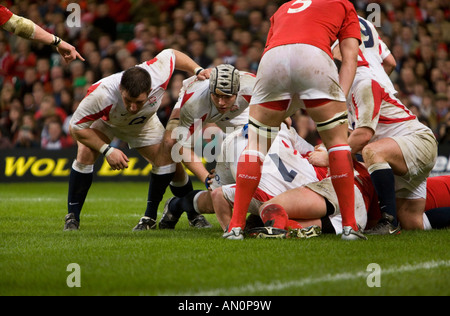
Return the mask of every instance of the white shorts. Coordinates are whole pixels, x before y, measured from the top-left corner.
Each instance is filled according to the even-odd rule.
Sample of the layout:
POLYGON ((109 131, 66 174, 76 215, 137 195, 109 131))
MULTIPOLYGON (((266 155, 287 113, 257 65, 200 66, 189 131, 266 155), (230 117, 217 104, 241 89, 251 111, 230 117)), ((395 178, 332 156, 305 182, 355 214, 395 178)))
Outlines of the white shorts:
MULTIPOLYGON (((251 100, 251 105, 283 100, 291 100, 289 107, 288 112, 294 112, 298 109, 291 109, 294 104, 294 99, 306 99, 304 100, 324 99, 335 100, 345 102, 346 98, 339 84, 339 77, 337 67, 327 53, 314 46, 305 44, 293 44, 275 47, 266 52, 262 58, 258 70, 256 82, 251 100)), ((302 106, 302 101, 295 107, 302 106)))
POLYGON ((215 167, 215 177, 214 177, 211 185, 210 186, 213 190, 219 187, 226 185, 233 184, 236 182, 230 169, 229 164, 231 163, 221 162, 217 162, 216 166, 215 167))
POLYGON ((426 180, 434 166, 437 158, 437 145, 436 140, 431 131, 421 131, 407 136, 396 136, 390 137, 397 142, 401 149, 405 161, 408 168, 408 173, 403 176, 395 176, 396 198, 415 199, 426 198, 426 180))
MULTIPOLYGON (((321 181, 312 183, 305 185, 307 187, 325 198, 333 205, 335 210, 334 214, 330 215, 329 217, 337 235, 342 233, 342 220, 337 196, 330 178, 326 178, 321 181)), ((358 187, 354 184, 355 198, 355 218, 358 225, 363 229, 367 226, 367 211, 363 196, 358 187)))
POLYGON ((112 141, 114 137, 116 137, 125 142, 127 142, 130 148, 137 148, 149 146, 161 143, 165 131, 166 130, 155 113, 144 125, 132 125, 129 127, 118 127, 112 126, 101 120, 97 120, 92 124, 90 128, 97 129, 103 133, 112 141))

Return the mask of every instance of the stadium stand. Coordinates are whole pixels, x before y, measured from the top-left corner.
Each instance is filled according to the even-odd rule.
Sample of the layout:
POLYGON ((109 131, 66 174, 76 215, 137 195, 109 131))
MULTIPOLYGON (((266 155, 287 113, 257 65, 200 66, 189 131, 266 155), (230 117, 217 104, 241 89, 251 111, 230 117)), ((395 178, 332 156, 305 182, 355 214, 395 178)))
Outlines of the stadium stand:
MULTIPOLYGON (((80 5, 81 27, 69 27, 66 21, 71 12, 66 7, 73 1, 16 1, 4 0, 0 3, 15 13, 27 17, 48 31, 55 34, 75 46, 86 59, 84 63, 79 60, 66 65, 53 48, 21 39, 11 35, 5 31, 0 31, 0 134, 2 138, 2 148, 37 146, 46 143, 46 122, 59 121, 65 134, 65 144, 75 146, 67 132, 67 121, 85 94, 90 85, 101 78, 151 58, 165 48, 174 48, 185 52, 204 68, 224 63, 231 63, 241 70, 255 73, 264 47, 271 15, 283 1, 253 0, 136 0, 75 1, 80 5), (25 130, 30 139, 24 141, 25 130)), ((380 26, 378 30, 383 40, 387 43, 396 59, 397 65, 391 76, 401 99, 421 120, 431 127, 443 150, 448 154, 450 146, 450 65, 449 53, 450 43, 450 9, 447 1, 417 0, 369 1, 357 0, 352 1, 361 16, 365 17, 372 12, 368 8, 368 3, 377 3, 380 8, 380 26)), ((177 79, 171 81, 164 103, 157 113, 164 125, 177 99, 180 85, 186 74, 174 73, 177 79)), ((298 130, 309 140, 318 141, 313 124, 309 129, 298 130)), ((297 121, 305 118, 299 113, 297 121)))

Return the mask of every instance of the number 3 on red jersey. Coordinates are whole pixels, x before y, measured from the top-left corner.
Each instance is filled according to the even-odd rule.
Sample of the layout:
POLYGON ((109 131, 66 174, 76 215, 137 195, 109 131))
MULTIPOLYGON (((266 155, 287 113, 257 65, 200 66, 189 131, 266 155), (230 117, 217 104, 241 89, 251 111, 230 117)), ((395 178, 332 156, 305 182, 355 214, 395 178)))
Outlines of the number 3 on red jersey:
POLYGON ((303 4, 299 7, 295 8, 289 8, 288 13, 298 13, 305 10, 306 9, 312 4, 312 1, 310 0, 298 0, 294 2, 291 7, 293 7, 297 5, 298 4, 303 4))

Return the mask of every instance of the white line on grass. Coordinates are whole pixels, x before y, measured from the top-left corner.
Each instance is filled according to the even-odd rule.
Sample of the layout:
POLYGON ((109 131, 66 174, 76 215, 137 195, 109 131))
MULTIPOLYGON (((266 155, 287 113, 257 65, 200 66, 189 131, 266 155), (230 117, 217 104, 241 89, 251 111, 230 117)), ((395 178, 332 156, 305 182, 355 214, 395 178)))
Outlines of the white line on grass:
MULTIPOLYGON (((371 272, 363 271, 350 273, 329 274, 319 277, 313 277, 294 280, 284 282, 278 281, 267 283, 256 282, 256 283, 230 288, 219 288, 206 291, 171 294, 160 294, 163 295, 198 296, 211 296, 228 295, 232 296, 237 295, 250 295, 255 293, 264 291, 273 292, 281 291, 290 288, 298 288, 310 285, 327 282, 336 282, 368 277, 371 272)), ((397 274, 405 272, 411 272, 419 270, 429 270, 441 267, 450 267, 450 261, 427 261, 429 262, 420 263, 413 265, 409 265, 409 264, 396 267, 392 267, 385 269, 382 268, 381 273, 382 276, 386 274, 397 274)))

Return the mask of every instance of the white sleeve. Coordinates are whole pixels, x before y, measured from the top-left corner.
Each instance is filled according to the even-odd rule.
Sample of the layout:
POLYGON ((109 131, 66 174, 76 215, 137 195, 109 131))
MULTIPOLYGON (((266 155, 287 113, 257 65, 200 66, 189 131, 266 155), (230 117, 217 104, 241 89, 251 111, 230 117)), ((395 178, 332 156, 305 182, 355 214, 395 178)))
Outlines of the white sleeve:
POLYGON ((159 53, 156 57, 150 60, 144 62, 137 66, 144 68, 147 72, 148 71, 151 77, 152 81, 152 88, 163 87, 161 88, 166 89, 175 69, 175 65, 176 59, 175 55, 172 49, 165 49, 159 53))
POLYGON ((383 60, 388 57, 391 53, 391 52, 385 43, 380 39, 379 38, 380 48, 380 56, 382 60, 383 60))
POLYGON ((104 117, 108 117, 114 103, 115 103, 109 95, 109 92, 106 86, 100 82, 95 84, 88 90, 88 94, 81 102, 74 113, 70 121, 70 125, 72 129, 79 130, 87 128, 91 126, 93 122, 104 117))

